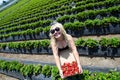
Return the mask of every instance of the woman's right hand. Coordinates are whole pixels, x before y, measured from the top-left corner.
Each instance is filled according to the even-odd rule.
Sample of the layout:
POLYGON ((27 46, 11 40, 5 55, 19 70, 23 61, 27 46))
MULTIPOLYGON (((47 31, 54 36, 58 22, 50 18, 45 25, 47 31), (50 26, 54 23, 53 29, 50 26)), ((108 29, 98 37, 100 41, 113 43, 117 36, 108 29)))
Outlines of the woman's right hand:
POLYGON ((64 78, 63 72, 64 71, 60 70, 60 74, 61 78, 64 78))

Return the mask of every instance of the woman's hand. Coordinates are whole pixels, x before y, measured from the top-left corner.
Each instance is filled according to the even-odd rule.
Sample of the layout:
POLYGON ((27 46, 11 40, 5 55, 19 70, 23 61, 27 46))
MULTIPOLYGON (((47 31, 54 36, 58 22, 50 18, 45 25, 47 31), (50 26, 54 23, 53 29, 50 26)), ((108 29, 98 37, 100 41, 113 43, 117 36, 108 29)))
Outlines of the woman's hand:
POLYGON ((83 72, 81 65, 78 65, 80 74, 84 73, 83 72))
POLYGON ((61 78, 64 78, 63 71, 61 70, 59 71, 60 73, 61 78))

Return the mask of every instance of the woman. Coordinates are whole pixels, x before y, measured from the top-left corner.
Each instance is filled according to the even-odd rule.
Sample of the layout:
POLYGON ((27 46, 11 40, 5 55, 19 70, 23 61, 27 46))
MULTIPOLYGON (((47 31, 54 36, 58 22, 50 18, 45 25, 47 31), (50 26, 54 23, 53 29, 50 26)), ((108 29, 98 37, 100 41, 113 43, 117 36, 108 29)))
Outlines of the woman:
POLYGON ((69 63, 67 62, 72 63, 74 61, 76 61, 78 65, 79 71, 81 73, 83 72, 82 68, 80 64, 79 54, 78 53, 73 39, 71 35, 67 34, 62 24, 58 23, 56 23, 52 25, 50 29, 50 31, 51 45, 52 49, 56 64, 59 70, 61 78, 65 78, 65 76, 63 74, 62 68, 61 66, 65 64, 63 63, 69 63))

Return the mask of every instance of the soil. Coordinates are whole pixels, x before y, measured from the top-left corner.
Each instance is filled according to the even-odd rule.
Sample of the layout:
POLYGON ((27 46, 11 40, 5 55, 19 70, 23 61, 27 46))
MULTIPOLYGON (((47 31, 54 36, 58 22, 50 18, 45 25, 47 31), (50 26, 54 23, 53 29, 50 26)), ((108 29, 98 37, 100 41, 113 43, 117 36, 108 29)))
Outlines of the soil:
MULTIPOLYGON (((114 38, 115 37, 119 39, 120 38, 120 34, 110 34, 106 35, 102 35, 96 36, 97 35, 93 36, 85 36, 79 37, 85 39, 92 38, 90 39, 100 40, 102 38, 114 38)), ((74 40, 77 40, 79 38, 74 37, 74 40)))
POLYGON ((19 80, 17 79, 9 76, 3 75, 5 74, 0 74, 0 80, 19 80))
MULTIPOLYGON (((80 56, 80 61, 82 66, 89 66, 104 67, 113 68, 120 67, 120 58, 115 58, 105 57, 107 58, 103 57, 91 57, 93 58, 89 57, 80 56)), ((44 55, 46 54, 39 55, 25 54, 14 54, 0 53, 0 55, 1 57, 10 58, 18 59, 23 60, 37 61, 40 62, 38 61, 42 62, 40 61, 44 62, 48 62, 55 63, 54 56, 52 55, 44 55)))

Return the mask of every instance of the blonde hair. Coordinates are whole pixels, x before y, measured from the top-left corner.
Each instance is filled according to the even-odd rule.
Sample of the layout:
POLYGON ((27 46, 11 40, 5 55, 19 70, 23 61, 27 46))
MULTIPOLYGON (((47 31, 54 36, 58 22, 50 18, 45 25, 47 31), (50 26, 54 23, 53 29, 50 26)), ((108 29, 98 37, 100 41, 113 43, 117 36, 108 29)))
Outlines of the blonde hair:
MULTIPOLYGON (((59 27, 63 36, 69 47, 70 47, 68 39, 68 36, 66 35, 68 35, 65 30, 62 24, 60 23, 56 23, 52 25, 50 29, 50 30, 54 28, 52 27, 59 27)), ((56 46, 56 40, 52 33, 49 34, 49 35, 51 39, 50 38, 51 42, 53 42, 56 46)))

